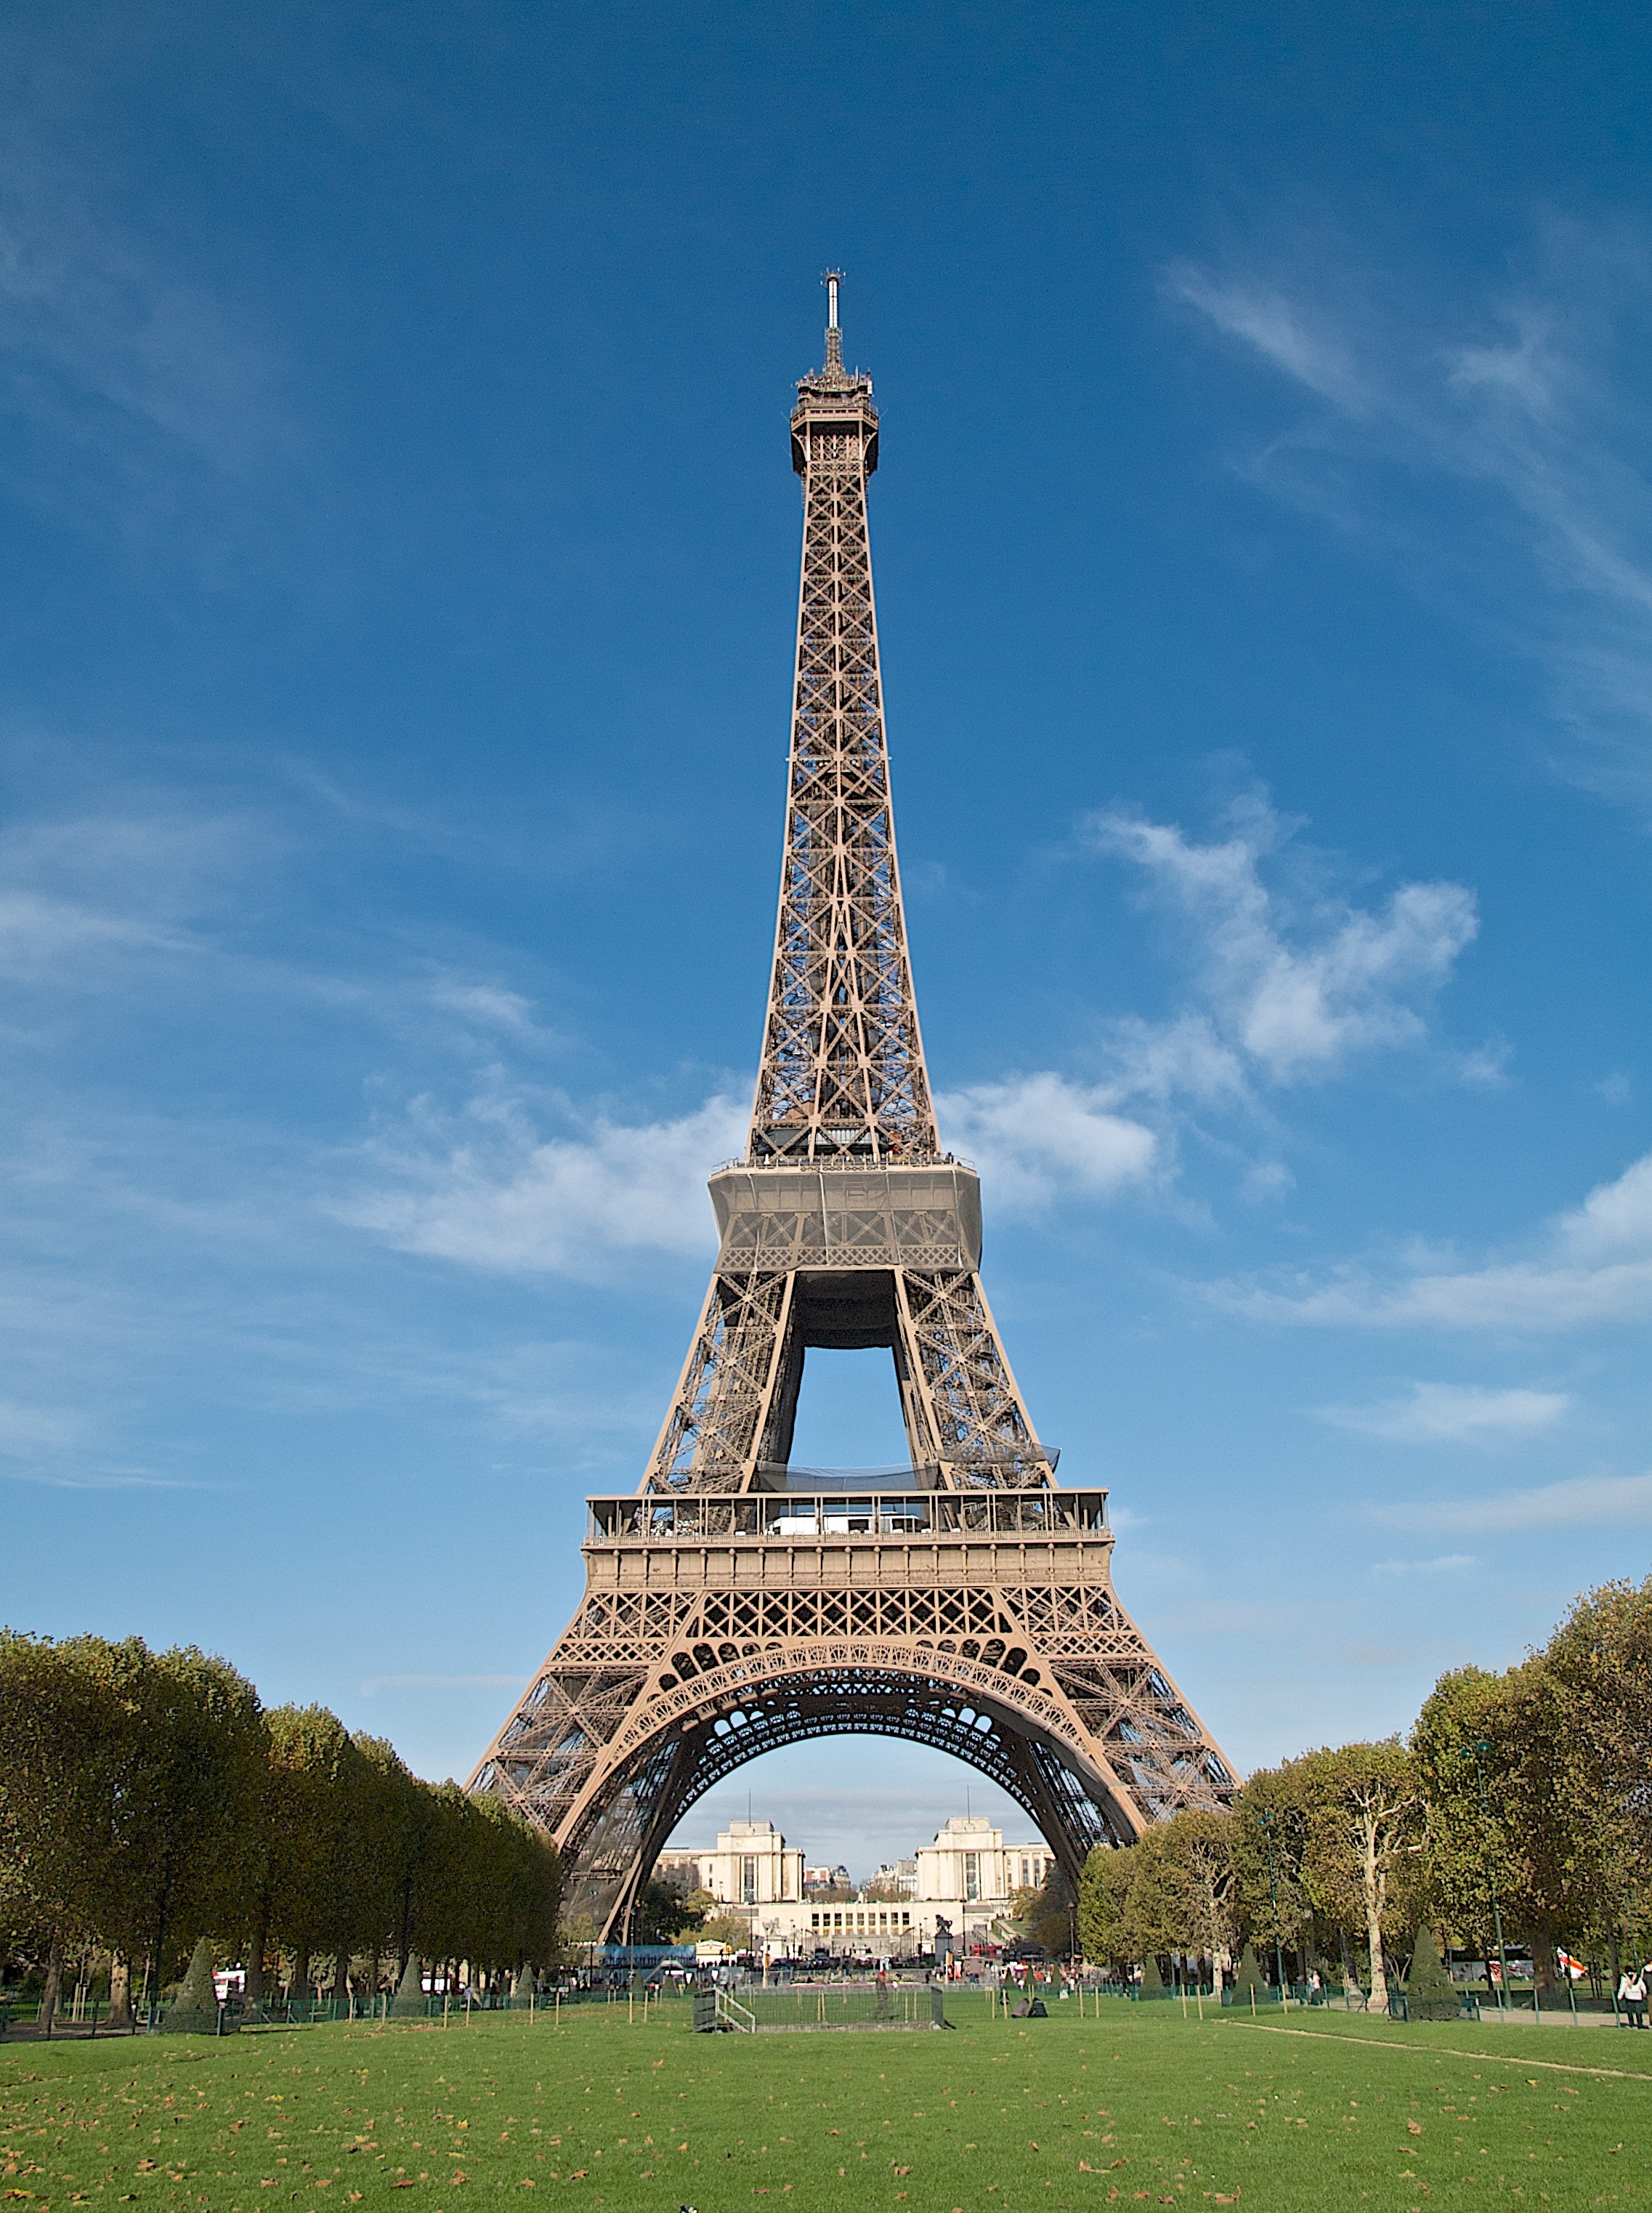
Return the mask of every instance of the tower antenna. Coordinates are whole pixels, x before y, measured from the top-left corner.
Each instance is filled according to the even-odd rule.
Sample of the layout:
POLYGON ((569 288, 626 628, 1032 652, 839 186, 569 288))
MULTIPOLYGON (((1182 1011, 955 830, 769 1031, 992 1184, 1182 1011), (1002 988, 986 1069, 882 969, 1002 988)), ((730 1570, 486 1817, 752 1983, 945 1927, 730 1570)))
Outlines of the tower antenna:
POLYGON ((824 271, 822 280, 828 292, 828 319, 826 336, 827 371, 841 373, 843 369, 838 291, 845 272, 833 269, 824 271))

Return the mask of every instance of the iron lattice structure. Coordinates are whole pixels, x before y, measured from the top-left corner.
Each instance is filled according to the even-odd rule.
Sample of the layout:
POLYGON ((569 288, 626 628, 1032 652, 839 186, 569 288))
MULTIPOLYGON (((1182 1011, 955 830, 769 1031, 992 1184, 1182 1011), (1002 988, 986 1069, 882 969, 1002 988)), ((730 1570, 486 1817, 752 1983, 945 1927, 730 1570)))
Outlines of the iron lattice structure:
POLYGON ((585 1600, 471 1778, 542 1826, 564 1853, 570 1919, 590 1936, 621 1934, 658 1852, 686 1808, 717 1779, 761 1753, 807 1737, 876 1732, 948 1750, 989 1775, 1026 1808, 1071 1877, 1094 1844, 1126 1842, 1181 1808, 1229 1803, 1234 1772, 1113 1594, 1104 1492, 1059 1490, 1006 1358, 980 1280, 981 1211, 975 1171, 940 1149, 912 988, 894 835, 865 499, 879 441, 870 378, 844 369, 833 276, 825 367, 800 381, 790 439, 803 489, 804 527, 785 847, 762 1058, 746 1157, 710 1178, 720 1252, 698 1326, 638 1494, 590 1501, 585 1600), (911 1472, 825 1487, 789 1460, 800 1385, 809 1348, 885 1349, 893 1356, 911 1472))

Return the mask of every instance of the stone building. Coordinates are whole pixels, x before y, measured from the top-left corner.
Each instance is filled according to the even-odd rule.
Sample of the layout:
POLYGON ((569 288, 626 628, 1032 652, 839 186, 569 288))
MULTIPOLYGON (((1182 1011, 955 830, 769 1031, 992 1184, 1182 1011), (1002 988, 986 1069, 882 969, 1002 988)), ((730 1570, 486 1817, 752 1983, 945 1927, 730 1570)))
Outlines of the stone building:
POLYGON ((672 1848, 661 1855, 655 1872, 662 1878, 686 1881, 687 1889, 708 1891, 719 1903, 739 1912, 749 1908, 756 1914, 767 1907, 801 1903, 804 1896, 803 1852, 788 1847, 783 1836, 769 1820, 733 1820, 711 1848, 672 1848))
POLYGON ((1018 1891, 1041 1885, 1054 1857, 1044 1841, 1006 1845, 1003 1832, 984 1817, 954 1817, 912 1858, 883 1867, 868 1890, 900 1890, 898 1897, 826 1899, 808 1893, 803 1859, 767 1821, 734 1822, 712 1850, 680 1848, 663 1853, 656 1869, 712 1893, 726 1908, 750 1923, 752 1948, 772 1959, 807 1957, 816 1952, 897 1960, 934 1950, 938 1931, 948 1936, 954 1952, 997 1941, 1018 1891))

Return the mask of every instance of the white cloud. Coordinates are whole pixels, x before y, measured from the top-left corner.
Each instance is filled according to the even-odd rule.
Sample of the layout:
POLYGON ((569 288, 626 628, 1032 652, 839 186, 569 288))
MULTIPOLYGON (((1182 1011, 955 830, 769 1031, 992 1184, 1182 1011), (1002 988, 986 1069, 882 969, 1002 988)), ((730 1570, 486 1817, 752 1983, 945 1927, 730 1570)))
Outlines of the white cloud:
POLYGON ((1452 1502, 1400 1502, 1369 1507, 1367 1517, 1384 1527, 1456 1533, 1512 1531, 1556 1527, 1652 1522, 1652 1472, 1636 1477, 1583 1477, 1480 1498, 1452 1502))
POLYGON ((532 1003, 522 996, 498 985, 466 983, 452 978, 441 978, 432 984, 429 994, 430 1003, 477 1027, 524 1036, 533 1034, 536 1028, 532 1003))
POLYGON ((1329 1283, 1304 1282, 1288 1289, 1217 1284, 1206 1292, 1214 1302, 1259 1320, 1340 1326, 1558 1330, 1652 1317, 1652 1153, 1549 1224, 1536 1256, 1454 1271, 1421 1268, 1397 1283, 1350 1271, 1329 1283))
POLYGON ((79 1413, 62 1409, 25 1405, 13 1400, 0 1401, 0 1452, 9 1454, 64 1448, 79 1443, 87 1434, 87 1422, 79 1413))
POLYGON ((1087 1089, 1045 1071, 944 1095, 936 1100, 948 1142, 978 1165, 997 1205, 1029 1210, 1046 1204, 1059 1191, 1102 1198, 1149 1178, 1157 1163, 1160 1143, 1152 1130, 1113 1111, 1114 1094, 1106 1089, 1087 1089))
POLYGON ((342 1218, 374 1231, 398 1248, 500 1273, 601 1276, 616 1254, 643 1252, 706 1253, 715 1242, 705 1182, 710 1168, 743 1149, 747 1123, 745 1105, 718 1095, 689 1115, 663 1123, 631 1126, 599 1119, 576 1137, 542 1138, 515 1102, 478 1100, 462 1119, 458 1135, 424 1109, 413 1118, 411 1136, 374 1148, 375 1166, 393 1181, 338 1209, 342 1218))
POLYGON ((1454 1553, 1423 1560, 1395 1559, 1375 1564, 1371 1571, 1375 1575, 1394 1576, 1455 1573, 1478 1565, 1477 1557, 1470 1554, 1454 1553))
POLYGON ((1205 1097, 1239 1088, 1249 1071, 1283 1084, 1332 1073, 1360 1051, 1419 1044, 1427 1033, 1422 1010, 1478 930, 1472 893, 1454 882, 1404 884, 1375 912, 1323 896, 1288 897, 1263 881, 1262 863, 1285 843, 1290 832, 1269 808, 1253 800, 1236 810, 1234 835, 1215 844, 1195 844, 1178 828, 1113 811, 1093 817, 1088 832, 1100 850, 1131 860, 1144 871, 1153 893, 1191 927, 1198 989, 1205 1004, 1155 1031, 1137 1024, 1120 1036, 1126 1081, 1149 1091, 1178 1083, 1205 1097))
MULTIPOLYGON (((400 1248, 499 1273, 604 1276, 617 1255, 649 1251, 709 1254, 715 1234, 704 1184, 713 1167, 744 1150, 748 1113, 744 1101, 717 1094, 687 1116, 650 1125, 625 1125, 599 1118, 567 1136, 543 1137, 519 1100, 483 1095, 454 1120, 417 1101, 404 1125, 369 1148, 375 1185, 334 1209, 340 1217, 400 1248)), ((1104 1198, 1152 1175, 1160 1146, 1154 1131, 1111 1110, 1107 1095, 1043 1073, 954 1093, 937 1100, 948 1142, 980 1166, 999 1206, 1035 1211, 1062 1192, 1104 1198)))
POLYGON ((1370 1406, 1328 1406, 1317 1410, 1321 1418, 1344 1428, 1385 1439, 1407 1442, 1480 1442, 1529 1436, 1554 1424, 1571 1403, 1567 1394, 1521 1388, 1492 1389, 1482 1387, 1420 1382, 1412 1385, 1408 1396, 1370 1406))
POLYGON ((1561 721, 1588 747, 1573 772, 1602 788, 1631 790, 1643 803, 1652 783, 1652 481, 1641 460, 1651 428, 1640 370, 1652 321, 1652 254, 1643 229, 1551 218, 1540 227, 1513 283, 1433 300, 1377 275, 1360 276, 1344 240, 1282 238, 1223 269, 1180 265, 1167 273, 1167 294, 1312 401, 1306 421, 1255 441, 1245 469, 1259 485, 1347 528, 1386 538, 1410 574, 1448 578, 1454 600, 1472 594, 1497 637, 1545 662, 1561 721), (1484 498, 1442 526, 1430 485, 1443 478, 1484 498))
POLYGON ((56 435, 53 467, 36 469, 36 488, 55 503, 65 498, 64 478, 103 476, 126 497, 134 490, 174 497, 180 467, 229 476, 292 446, 285 408, 277 401, 265 346, 226 308, 224 287, 210 293, 168 267, 133 235, 93 212, 76 174, 29 140, 27 124, 12 130, 0 168, 0 382, 13 414, 56 435))
POLYGON ((137 920, 23 891, 0 893, 0 969, 15 979, 30 980, 57 972, 62 964, 95 951, 118 946, 160 945, 168 942, 163 934, 137 920))
POLYGON ((1273 368, 1345 412, 1362 418, 1371 411, 1371 397, 1366 379, 1346 339, 1309 303, 1254 277, 1218 275, 1181 262, 1167 273, 1170 294, 1204 315, 1222 332, 1250 347, 1273 368))

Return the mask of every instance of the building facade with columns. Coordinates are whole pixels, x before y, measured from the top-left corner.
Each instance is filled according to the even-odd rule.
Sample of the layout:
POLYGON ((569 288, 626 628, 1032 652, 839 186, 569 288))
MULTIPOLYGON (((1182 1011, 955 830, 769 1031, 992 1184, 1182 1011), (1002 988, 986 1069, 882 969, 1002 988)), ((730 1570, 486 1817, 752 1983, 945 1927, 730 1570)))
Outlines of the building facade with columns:
MULTIPOLYGON (((803 1854, 787 1849, 783 1837, 766 1821, 735 1822, 711 1849, 675 1848, 661 1855, 655 1872, 674 1872, 692 1887, 707 1890, 729 1911, 749 1923, 751 1948, 773 1959, 808 1957, 815 1952, 897 1960, 934 1950, 937 1934, 946 1935, 954 1952, 997 1941, 1018 1891, 1040 1886, 1054 1858, 1045 1843, 1007 1844, 1003 1832, 984 1817, 953 1817, 910 1862, 898 1862, 905 1896, 830 1901, 805 1894, 803 1854)), ((892 1888, 887 1868, 872 1887, 892 1888)))
POLYGON ((734 1820, 710 1848, 677 1848, 662 1852, 655 1868, 657 1877, 686 1879, 689 1891, 702 1890, 736 1912, 759 1912, 773 1905, 801 1905, 804 1898, 804 1853, 787 1846, 784 1838, 769 1820, 734 1820))

